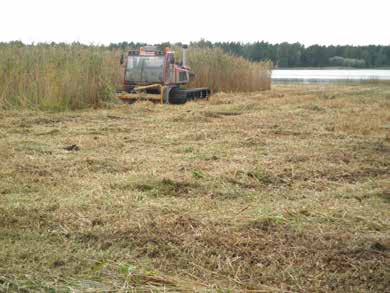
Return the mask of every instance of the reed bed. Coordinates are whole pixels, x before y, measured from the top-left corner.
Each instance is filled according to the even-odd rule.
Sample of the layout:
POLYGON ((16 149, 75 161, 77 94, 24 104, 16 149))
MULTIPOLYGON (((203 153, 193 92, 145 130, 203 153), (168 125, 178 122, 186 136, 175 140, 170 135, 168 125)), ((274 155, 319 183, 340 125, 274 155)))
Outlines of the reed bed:
POLYGON ((92 106, 97 107, 103 101, 109 99, 115 91, 115 84, 120 81, 120 72, 118 68, 119 52, 107 50, 99 47, 76 45, 50 45, 18 46, 6 45, 0 47, 0 107, 4 109, 11 108, 29 108, 47 110, 64 110, 75 109, 92 106))
MULTIPOLYGON (((87 46, 79 44, 52 44, 24 45, 12 43, 8 44, 0 44, 0 109, 9 109, 22 108, 57 111, 78 109, 88 107, 98 107, 104 102, 111 100, 116 88, 120 85, 122 78, 122 69, 119 63, 120 50, 96 46, 87 46)), ((189 85, 193 87, 208 86, 214 92, 243 92, 265 90, 270 89, 271 83, 271 70, 272 66, 271 62, 252 63, 242 58, 226 54, 222 49, 211 49, 191 48, 189 52, 188 61, 196 75, 196 79, 189 85)))
POLYGON ((271 78, 272 62, 251 62, 241 57, 231 55, 224 53, 222 49, 218 48, 191 48, 188 53, 188 62, 192 69, 196 75, 194 80, 190 86, 196 87, 205 86, 209 87, 214 92, 249 92, 267 90, 271 89, 271 78))

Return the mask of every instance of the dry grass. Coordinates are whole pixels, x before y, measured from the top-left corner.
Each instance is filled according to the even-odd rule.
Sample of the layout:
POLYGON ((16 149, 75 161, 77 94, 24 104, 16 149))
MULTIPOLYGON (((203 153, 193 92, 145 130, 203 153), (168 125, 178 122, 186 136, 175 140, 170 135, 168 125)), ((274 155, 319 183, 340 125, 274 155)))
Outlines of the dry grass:
POLYGON ((0 291, 60 290, 99 291, 107 290, 122 291, 192 291, 217 290, 269 292, 384 292, 388 290, 389 264, 389 190, 387 184, 390 172, 390 142, 386 141, 384 125, 390 123, 390 87, 376 85, 346 86, 276 86, 272 91, 247 94, 218 94, 208 102, 189 103, 183 106, 154 105, 147 103, 114 106, 110 109, 57 113, 2 111, 0 118, 0 291), (62 148, 76 143, 81 150, 69 151, 62 148))

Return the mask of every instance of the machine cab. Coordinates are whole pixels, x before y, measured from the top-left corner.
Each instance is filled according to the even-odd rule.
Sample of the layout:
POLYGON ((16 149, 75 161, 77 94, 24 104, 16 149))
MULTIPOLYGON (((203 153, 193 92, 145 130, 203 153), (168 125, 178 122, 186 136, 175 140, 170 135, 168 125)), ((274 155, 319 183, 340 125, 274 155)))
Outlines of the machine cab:
POLYGON ((156 47, 152 46, 147 46, 138 51, 132 50, 128 52, 127 59, 121 63, 125 63, 124 82, 124 87, 129 87, 139 85, 161 84, 162 85, 176 85, 185 84, 190 81, 190 69, 186 67, 175 64, 175 56, 174 52, 168 50, 167 48, 165 52, 158 51, 156 47))

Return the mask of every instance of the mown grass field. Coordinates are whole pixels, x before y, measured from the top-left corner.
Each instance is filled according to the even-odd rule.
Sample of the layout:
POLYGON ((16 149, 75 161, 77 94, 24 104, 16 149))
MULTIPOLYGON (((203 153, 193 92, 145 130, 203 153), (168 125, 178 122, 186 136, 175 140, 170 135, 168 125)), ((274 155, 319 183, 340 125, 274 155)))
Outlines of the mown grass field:
POLYGON ((132 105, 118 104, 102 109, 55 113, 28 111, 0 111, 0 291, 58 290, 69 291, 124 291, 143 292, 174 291, 225 292, 384 292, 389 290, 390 218, 390 142, 386 137, 385 125, 390 123, 390 85, 367 84, 363 85, 338 85, 276 86, 270 91, 240 94, 217 94, 208 102, 190 103, 180 106, 139 103, 132 105), (74 144, 80 148, 68 151, 63 148, 74 144))

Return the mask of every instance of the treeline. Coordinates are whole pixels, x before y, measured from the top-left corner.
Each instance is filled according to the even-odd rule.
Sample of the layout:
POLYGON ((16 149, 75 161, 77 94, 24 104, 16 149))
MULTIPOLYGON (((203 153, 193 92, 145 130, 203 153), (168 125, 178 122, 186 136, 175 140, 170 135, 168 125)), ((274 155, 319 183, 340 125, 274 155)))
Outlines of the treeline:
MULTIPOLYGON (((276 67, 284 68, 299 67, 355 67, 359 68, 368 67, 390 67, 390 46, 373 45, 365 46, 352 46, 348 45, 338 46, 329 46, 313 45, 307 47, 299 43, 287 43, 273 44, 266 42, 243 43, 239 42, 218 42, 214 43, 204 40, 196 42, 191 42, 189 46, 204 48, 221 48, 226 52, 235 55, 243 57, 251 61, 262 61, 271 60, 276 67)), ((110 48, 119 48, 136 47, 145 45, 141 43, 125 42, 115 44, 111 44, 110 48)), ((181 45, 180 43, 172 44, 168 42, 160 45, 164 47, 175 45, 181 45)))

